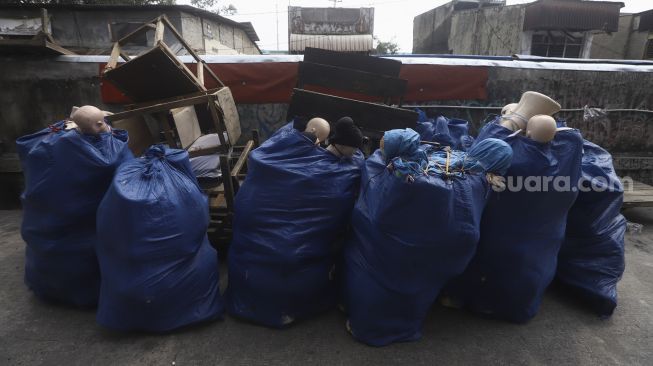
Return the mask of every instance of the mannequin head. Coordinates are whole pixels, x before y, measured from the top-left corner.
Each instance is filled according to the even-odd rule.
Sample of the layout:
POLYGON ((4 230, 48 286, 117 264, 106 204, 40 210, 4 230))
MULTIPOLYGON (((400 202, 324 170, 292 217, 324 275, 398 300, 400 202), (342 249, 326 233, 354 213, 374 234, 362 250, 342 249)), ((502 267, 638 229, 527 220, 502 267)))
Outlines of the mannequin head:
POLYGON ((349 117, 343 117, 336 122, 334 135, 329 140, 329 145, 326 149, 338 157, 351 157, 356 151, 362 147, 363 139, 362 133, 358 127, 354 125, 353 120, 349 117))
POLYGON ((313 134, 317 137, 316 143, 320 143, 325 141, 328 137, 330 133, 330 126, 328 122, 324 119, 320 118, 313 118, 306 124, 305 132, 313 134))
POLYGON ((526 91, 522 96, 517 106, 501 118, 500 124, 505 127, 515 131, 520 130, 525 131, 528 120, 535 115, 551 115, 558 112, 561 108, 559 104, 549 97, 543 94, 531 91, 526 91))
POLYGON ((71 119, 78 127, 80 131, 85 134, 96 135, 101 133, 110 131, 109 126, 104 121, 105 115, 103 111, 93 106, 87 105, 79 108, 71 114, 71 119))
POLYGON ((550 116, 546 115, 535 115, 529 119, 527 126, 526 135, 535 141, 542 143, 547 143, 553 140, 556 133, 557 127, 555 119, 550 116))
POLYGON ((501 115, 503 116, 507 114, 509 114, 517 107, 518 103, 511 103, 504 106, 501 111, 501 115))

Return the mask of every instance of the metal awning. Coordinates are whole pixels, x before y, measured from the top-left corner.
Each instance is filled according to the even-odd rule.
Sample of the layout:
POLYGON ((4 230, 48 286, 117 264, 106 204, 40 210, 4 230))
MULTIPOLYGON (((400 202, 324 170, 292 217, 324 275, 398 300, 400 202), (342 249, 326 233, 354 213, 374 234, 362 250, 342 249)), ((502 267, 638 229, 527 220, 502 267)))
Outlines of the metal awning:
POLYGON ((618 31, 619 15, 620 9, 625 5, 621 2, 598 1, 561 0, 541 0, 526 6, 523 30, 565 30, 576 31, 599 30, 614 32, 618 31))
POLYGON ((362 35, 321 35, 295 34, 291 33, 290 36, 289 51, 294 52, 302 52, 306 47, 310 47, 343 52, 367 52, 373 49, 373 36, 368 34, 362 35))

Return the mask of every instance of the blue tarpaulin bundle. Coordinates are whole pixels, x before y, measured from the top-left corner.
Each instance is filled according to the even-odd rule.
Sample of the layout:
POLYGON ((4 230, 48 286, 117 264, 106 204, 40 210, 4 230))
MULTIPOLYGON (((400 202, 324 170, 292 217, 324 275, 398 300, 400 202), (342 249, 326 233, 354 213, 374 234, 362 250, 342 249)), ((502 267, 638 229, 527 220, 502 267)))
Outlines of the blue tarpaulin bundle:
MULTIPOLYGON (((343 297, 351 332, 357 340, 375 346, 380 346, 395 342, 420 339, 422 322, 443 285, 450 279, 463 271, 475 252, 481 216, 489 190, 484 173, 451 175, 437 174, 415 174, 408 180, 387 168, 384 155, 378 149, 366 162, 362 173, 361 192, 353 212, 351 224, 352 230, 345 245, 343 279, 343 297)), ((427 151, 430 160, 436 156, 427 151)))
POLYGON ((336 242, 344 235, 358 190, 363 156, 359 151, 352 159, 342 159, 317 146, 290 124, 281 129, 249 156, 247 178, 236 195, 233 234, 229 255, 229 283, 226 295, 227 310, 230 314, 268 326, 279 327, 328 309, 335 305, 337 292, 334 265, 339 247, 336 242))
POLYGON ((566 237, 558 257, 557 279, 586 301, 589 306, 600 316, 608 316, 612 314, 617 304, 617 283, 625 270, 624 247, 624 237, 626 229, 626 221, 620 212, 623 199, 623 186, 613 167, 611 155, 599 146, 589 141, 584 141, 583 146, 582 171, 583 188, 568 214, 566 237))
POLYGON ((95 252, 96 236, 96 210, 110 183, 116 169, 122 162, 132 158, 127 143, 127 131, 117 129, 96 136, 84 135, 75 130, 64 130, 64 122, 62 121, 36 133, 19 138, 16 142, 19 155, 25 176, 25 190, 21 196, 24 216, 21 232, 26 244, 25 283, 39 298, 79 306, 96 306, 98 299, 100 276, 95 252))
POLYGON ((418 121, 416 131, 420 134, 422 141, 437 142, 456 150, 466 151, 472 144, 474 140, 469 134, 469 123, 465 120, 440 116, 433 118, 427 117, 424 111, 417 109, 418 115, 418 121))
POLYGON ((483 214, 480 239, 477 252, 464 273, 449 284, 445 291, 449 299, 474 311, 515 322, 524 322, 536 315, 543 293, 555 275, 558 252, 565 237, 567 214, 578 194, 576 188, 579 180, 582 150, 582 138, 577 130, 559 131, 553 141, 545 145, 516 134, 494 122, 484 126, 476 142, 492 137, 503 139, 510 144, 513 150, 513 162, 506 175, 507 189, 501 192, 493 192, 483 214))
POLYGON ((209 222, 208 204, 206 196, 202 193, 192 172, 187 151, 168 149, 160 145, 149 147, 143 157, 129 161, 120 167, 98 210, 97 219, 99 237, 97 251, 102 277, 97 319, 99 324, 117 330, 166 331, 190 324, 217 318, 223 314, 224 306, 219 290, 219 281, 217 253, 209 244, 206 232, 209 222))

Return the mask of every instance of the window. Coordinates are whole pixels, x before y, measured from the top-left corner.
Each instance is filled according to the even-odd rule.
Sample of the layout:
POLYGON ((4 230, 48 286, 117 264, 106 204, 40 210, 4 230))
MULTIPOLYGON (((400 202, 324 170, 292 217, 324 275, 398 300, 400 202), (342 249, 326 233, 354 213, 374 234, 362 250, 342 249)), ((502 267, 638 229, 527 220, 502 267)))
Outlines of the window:
MULTIPOLYGON (((114 22, 110 24, 111 39, 113 43, 129 34, 138 28, 143 25, 143 23, 133 22, 114 22)), ((133 37, 129 42, 130 45, 143 46, 147 46, 147 36, 146 32, 141 32, 141 33, 133 37)))
POLYGON ((573 33, 562 31, 549 31, 541 32, 541 31, 533 34, 532 38, 531 51, 531 55, 550 57, 573 58, 579 58, 582 56, 582 52, 584 41, 584 37, 582 33, 574 32, 573 33))

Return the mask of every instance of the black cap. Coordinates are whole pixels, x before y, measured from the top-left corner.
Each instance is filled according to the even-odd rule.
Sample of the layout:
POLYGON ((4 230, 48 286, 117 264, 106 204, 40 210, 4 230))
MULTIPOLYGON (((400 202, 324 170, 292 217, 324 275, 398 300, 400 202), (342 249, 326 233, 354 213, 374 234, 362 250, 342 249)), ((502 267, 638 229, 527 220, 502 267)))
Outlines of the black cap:
POLYGON ((334 135, 329 139, 329 143, 355 147, 361 149, 363 142, 363 137, 362 133, 358 127, 354 125, 353 120, 349 117, 342 117, 336 122, 334 135))

